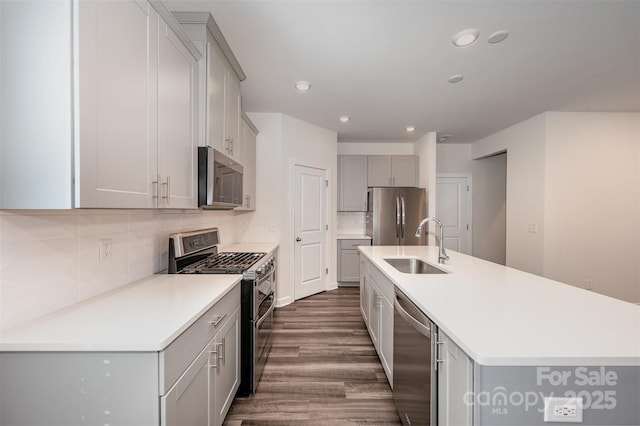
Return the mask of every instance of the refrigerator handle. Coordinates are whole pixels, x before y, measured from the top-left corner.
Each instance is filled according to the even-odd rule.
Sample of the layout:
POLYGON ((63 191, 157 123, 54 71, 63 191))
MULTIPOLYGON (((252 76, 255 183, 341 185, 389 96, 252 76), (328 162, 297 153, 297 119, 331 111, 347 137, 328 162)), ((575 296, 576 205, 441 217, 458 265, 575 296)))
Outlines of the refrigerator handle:
POLYGON ((405 227, 406 220, 405 207, 405 200, 403 195, 401 198, 401 238, 404 239, 405 227))
POLYGON ((396 197, 396 237, 398 238, 400 235, 400 231, 399 229, 401 225, 401 216, 400 205, 400 201, 399 197, 396 197))

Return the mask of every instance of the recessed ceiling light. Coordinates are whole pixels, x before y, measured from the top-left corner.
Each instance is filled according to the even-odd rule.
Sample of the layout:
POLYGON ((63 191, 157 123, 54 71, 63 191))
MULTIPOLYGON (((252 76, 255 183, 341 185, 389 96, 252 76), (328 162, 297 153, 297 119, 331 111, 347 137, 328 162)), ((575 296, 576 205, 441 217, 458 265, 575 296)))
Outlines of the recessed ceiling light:
POLYGON ((448 82, 451 83, 457 83, 463 80, 464 77, 461 75, 454 75, 450 77, 449 76, 448 82))
POLYGON ((488 38, 488 42, 493 44, 498 43, 504 40, 508 37, 509 33, 507 31, 503 30, 499 30, 491 34, 488 38))
POLYGON ((349 122, 351 119, 351 117, 347 116, 343 116, 339 117, 340 122, 345 123, 349 122))
POLYGON ((410 132, 412 132, 416 130, 416 127, 414 126, 407 126, 406 128, 405 126, 405 131, 410 132))
POLYGON ((463 47, 467 46, 471 44, 478 38, 479 34, 478 30, 472 29, 467 29, 458 33, 453 37, 452 42, 455 46, 459 47, 463 47))
POLYGON ((452 135, 446 134, 439 136, 438 140, 439 142, 443 142, 449 139, 452 135))
POLYGON ((300 91, 304 92, 309 90, 311 88, 311 84, 307 81, 299 81, 295 83, 295 88, 300 91))

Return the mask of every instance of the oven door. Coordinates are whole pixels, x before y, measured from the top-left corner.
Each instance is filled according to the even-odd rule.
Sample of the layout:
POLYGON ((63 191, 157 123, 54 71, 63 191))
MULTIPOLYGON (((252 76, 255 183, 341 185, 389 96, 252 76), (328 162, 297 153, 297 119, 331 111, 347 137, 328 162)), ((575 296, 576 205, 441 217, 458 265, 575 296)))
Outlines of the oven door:
POLYGON ((274 292, 271 292, 263 301, 259 306, 257 319, 254 324, 254 362, 252 392, 256 391, 257 385, 263 372, 272 344, 272 333, 275 304, 275 299, 274 292))

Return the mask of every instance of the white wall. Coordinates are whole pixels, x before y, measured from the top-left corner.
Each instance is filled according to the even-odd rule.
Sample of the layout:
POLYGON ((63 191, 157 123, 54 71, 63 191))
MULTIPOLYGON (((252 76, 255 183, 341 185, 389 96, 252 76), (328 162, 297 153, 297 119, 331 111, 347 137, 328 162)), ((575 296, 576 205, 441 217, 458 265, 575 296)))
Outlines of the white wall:
POLYGON ((470 158, 478 158, 507 150, 507 265, 581 287, 590 287, 601 293, 633 302, 640 302, 640 179, 640 113, 578 113, 546 112, 472 144, 470 158))
POLYGON ((545 115, 541 114, 474 143, 471 148, 471 158, 476 159, 485 157, 508 150, 507 177, 506 265, 539 275, 544 273, 544 229, 545 149, 545 115))
POLYGON ((170 233, 214 226, 220 227, 222 244, 229 245, 235 243, 235 212, 128 210, 29 210, 25 211, 0 211, 0 330, 6 329, 166 269, 168 260, 168 237, 170 233), (99 263, 98 246, 101 239, 110 239, 112 243, 112 260, 99 263))
POLYGON ((437 145, 437 163, 436 168, 437 173, 472 173, 471 157, 471 144, 453 144, 441 143, 437 145))
MULTIPOLYGON (((436 132, 430 132, 415 142, 413 155, 419 156, 420 167, 419 168, 419 186, 427 189, 428 208, 427 212, 427 216, 436 216, 436 210, 436 150, 437 136, 436 132)), ((428 245, 436 245, 436 230, 435 223, 432 222, 428 224, 429 228, 429 232, 427 242, 428 245)))
POLYGON ((259 130, 257 141, 257 154, 260 165, 257 169, 258 192, 257 211, 240 217, 237 225, 239 241, 256 241, 256 237, 263 235, 264 241, 279 243, 278 259, 279 269, 278 278, 277 305, 282 306, 294 301, 294 263, 293 207, 291 198, 293 185, 292 176, 294 164, 303 165, 325 169, 329 175, 329 245, 327 252, 329 275, 329 289, 337 286, 336 210, 337 172, 337 134, 333 132, 283 114, 275 113, 249 113, 249 117, 259 130), (268 230, 264 234, 265 223, 268 230))
POLYGON ((638 154, 640 150, 639 115, 616 113, 563 113, 551 112, 546 114, 547 130, 546 156, 544 276, 581 287, 592 286, 594 290, 618 298, 640 303, 640 277, 638 269, 640 254, 639 238, 640 216, 638 192, 640 185, 638 154), (589 286, 587 279, 593 280, 589 286))
POLYGON ((414 155, 414 143, 398 142, 371 142, 373 143, 366 142, 350 143, 343 142, 338 143, 337 154, 340 155, 414 155))

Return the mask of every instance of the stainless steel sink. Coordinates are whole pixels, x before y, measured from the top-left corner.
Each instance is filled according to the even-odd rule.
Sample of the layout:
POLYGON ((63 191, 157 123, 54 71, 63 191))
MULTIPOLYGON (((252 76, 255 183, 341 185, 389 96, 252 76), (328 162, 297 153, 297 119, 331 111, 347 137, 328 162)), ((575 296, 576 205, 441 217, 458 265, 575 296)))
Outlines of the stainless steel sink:
POLYGON ((384 258, 385 261, 401 272, 412 274, 446 274, 449 273, 417 258, 384 258))

